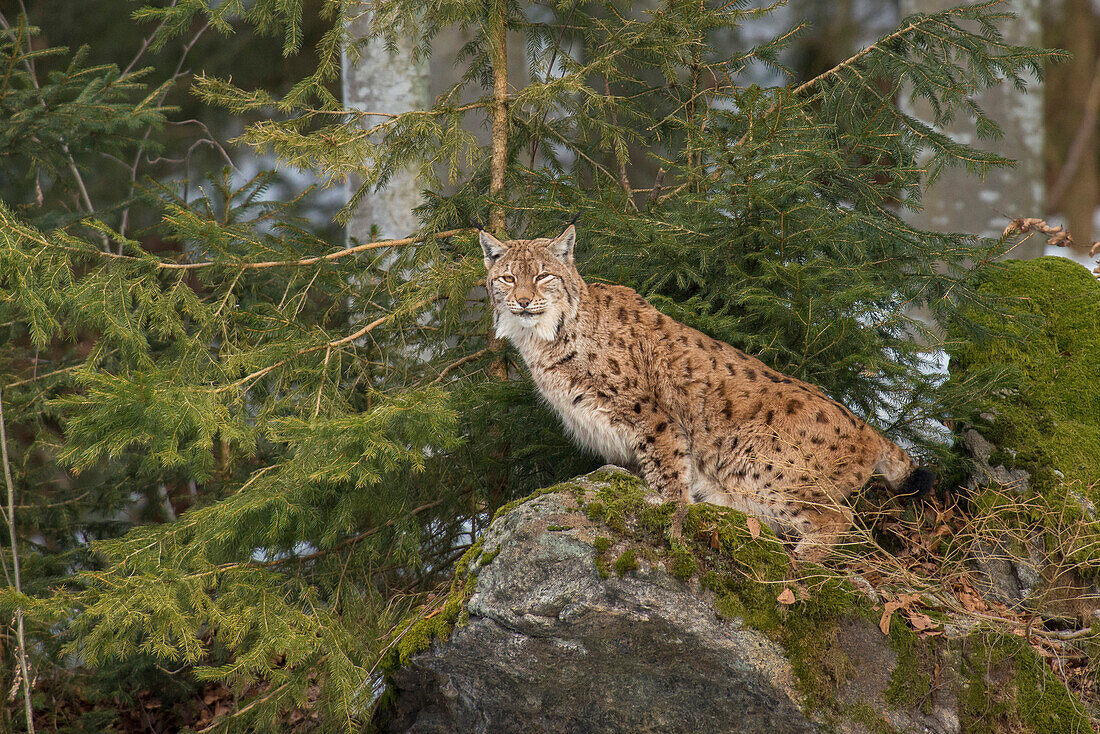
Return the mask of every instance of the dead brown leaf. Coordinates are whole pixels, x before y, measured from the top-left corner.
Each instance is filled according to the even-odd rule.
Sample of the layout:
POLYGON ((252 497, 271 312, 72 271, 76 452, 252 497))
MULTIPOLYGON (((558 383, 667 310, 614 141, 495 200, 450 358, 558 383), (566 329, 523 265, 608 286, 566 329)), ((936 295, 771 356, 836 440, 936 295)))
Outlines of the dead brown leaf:
POLYGON ((896 601, 886 602, 879 624, 879 627, 884 635, 889 635, 889 630, 892 617, 895 611, 901 608, 902 604, 896 601))
POLYGON ((915 630, 919 632, 933 628, 937 624, 928 616, 921 612, 912 611, 907 614, 907 618, 915 630))

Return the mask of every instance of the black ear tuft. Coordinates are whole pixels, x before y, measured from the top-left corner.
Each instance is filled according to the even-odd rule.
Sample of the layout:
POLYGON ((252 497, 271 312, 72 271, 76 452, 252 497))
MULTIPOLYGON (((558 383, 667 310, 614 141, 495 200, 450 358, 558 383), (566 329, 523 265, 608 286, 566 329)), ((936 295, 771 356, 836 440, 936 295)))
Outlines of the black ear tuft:
POLYGON ((570 226, 574 226, 578 224, 582 217, 582 213, 578 212, 573 217, 570 222, 570 226))

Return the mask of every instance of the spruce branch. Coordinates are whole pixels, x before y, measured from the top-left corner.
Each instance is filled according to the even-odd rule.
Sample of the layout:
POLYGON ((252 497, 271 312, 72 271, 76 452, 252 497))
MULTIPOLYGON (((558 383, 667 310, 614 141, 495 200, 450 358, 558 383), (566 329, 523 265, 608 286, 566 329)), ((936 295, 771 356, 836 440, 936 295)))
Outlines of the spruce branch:
MULTIPOLYGON (((95 210, 82 175, 76 163, 67 141, 61 139, 61 149, 67 161, 69 171, 71 172, 86 214, 93 217, 95 210)), ((28 50, 32 48, 30 40, 29 29, 26 24, 27 13, 22 0, 19 0, 21 9, 18 28, 13 33, 17 45, 16 52, 20 50, 25 35, 28 50)), ((24 56, 23 61, 28 73, 29 78, 35 90, 41 90, 33 60, 24 56)), ((12 33, 12 28, 2 12, 0 12, 0 26, 12 33)), ((108 238, 104 235, 101 239, 105 249, 109 247, 108 238)), ((43 110, 48 110, 45 99, 39 99, 40 105, 43 110)))
MULTIPOLYGON (((627 158, 619 160, 619 180, 625 194, 628 206, 638 212, 638 208, 634 200, 633 193, 627 172, 626 166, 629 161, 629 155, 627 152, 627 158)), ((608 79, 604 74, 603 81, 605 95, 609 98, 612 96, 608 79)), ((613 106, 611 109, 611 124, 616 127, 619 125, 617 112, 613 106)))
MULTIPOLYGON (((831 68, 794 88, 791 93, 796 96, 818 85, 824 80, 836 75, 845 70, 851 68, 858 62, 869 54, 880 49, 888 43, 903 36, 920 27, 923 22, 927 22, 930 19, 922 19, 921 21, 911 22, 903 27, 871 44, 860 51, 831 68)), ((948 14, 953 11, 943 11, 948 14)), ((1004 0, 995 0, 999 3, 1004 0)), ((774 109, 765 114, 770 114, 774 109)))
MULTIPOLYGON (((573 0, 564 22, 561 27, 554 43, 554 48, 546 68, 546 77, 548 83, 555 63, 561 50, 561 44, 579 0, 573 0)), ((528 168, 533 168, 535 163, 541 139, 537 135, 533 135, 528 168)), ((549 112, 549 105, 543 111, 538 125, 535 129, 536 132, 544 126, 549 112)), ((563 77, 565 72, 563 67, 563 77)))
MULTIPOLYGON (((318 559, 350 547, 372 537, 387 528, 392 528, 398 522, 397 518, 391 518, 384 523, 357 534, 347 537, 332 547, 323 549, 302 555, 292 555, 267 561, 253 561, 224 563, 217 566, 217 571, 251 567, 274 567, 293 562, 302 563, 318 559)), ((438 499, 418 506, 408 511, 408 515, 415 516, 441 505, 446 500, 438 499)))
MULTIPOLYGON (((178 263, 155 261, 157 269, 182 271, 197 270, 219 266, 227 266, 248 270, 284 267, 300 267, 333 261, 352 255, 376 249, 409 245, 428 240, 444 239, 477 231, 472 228, 461 228, 397 239, 376 241, 345 248, 329 254, 292 260, 276 260, 255 262, 223 261, 206 261, 191 263, 178 263)), ((42 233, 27 227, 19 226, 4 207, 0 205, 0 225, 8 226, 17 231, 21 236, 34 242, 47 250, 58 249, 85 254, 93 254, 114 260, 147 263, 150 258, 119 254, 108 251, 92 251, 52 241, 42 233)))
POLYGON ((495 351, 494 347, 490 346, 471 354, 465 356, 449 364, 441 370, 437 376, 430 384, 437 384, 441 382, 453 371, 467 364, 475 361, 495 351))
POLYGON ((351 334, 343 338, 297 351, 294 355, 258 370, 234 382, 214 390, 214 393, 220 393, 233 388, 241 387, 291 362, 301 356, 325 349, 329 350, 337 348, 354 341, 368 334, 393 316, 393 314, 387 314, 378 318, 351 334))

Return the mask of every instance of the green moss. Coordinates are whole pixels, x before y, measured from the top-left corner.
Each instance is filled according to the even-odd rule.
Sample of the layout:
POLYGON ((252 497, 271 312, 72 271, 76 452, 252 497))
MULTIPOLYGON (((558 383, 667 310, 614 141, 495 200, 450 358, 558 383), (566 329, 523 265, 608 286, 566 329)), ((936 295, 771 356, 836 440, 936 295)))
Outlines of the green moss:
POLYGON ((482 567, 487 566, 500 552, 503 547, 498 545, 495 549, 482 555, 479 561, 479 566, 482 567))
POLYGON ((551 532, 566 531, 572 529, 572 526, 551 524, 547 526, 547 530, 551 532))
POLYGON ((684 537, 704 544, 705 548, 717 544, 720 555, 759 580, 764 582, 784 580, 787 576, 789 567, 789 557, 778 540, 767 527, 762 527, 759 537, 753 538, 748 528, 746 516, 740 512, 707 504, 694 504, 689 507, 684 519, 682 528, 684 537))
POLYGON ((808 599, 796 602, 785 609, 780 625, 772 634, 785 649, 801 689, 811 709, 834 707, 836 689, 845 682, 853 667, 853 662, 848 659, 847 652, 836 641, 839 622, 844 617, 867 617, 872 613, 864 597, 845 578, 814 572, 807 575, 808 599))
POLYGON ((464 625, 468 618, 466 604, 473 592, 476 582, 475 570, 481 554, 483 541, 479 540, 473 544, 456 564, 454 577, 447 597, 440 606, 424 614, 413 616, 395 630, 389 652, 382 662, 382 668, 390 673, 406 664, 413 655, 428 649, 435 640, 446 641, 456 626, 464 625))
POLYGON ((595 522, 602 522, 605 520, 606 510, 602 502, 594 501, 585 506, 585 511, 588 518, 595 522))
POLYGON ((623 577, 626 573, 637 570, 639 566, 635 551, 632 549, 626 549, 616 560, 614 566, 615 570, 619 577, 623 577))
POLYGON ((558 492, 572 492, 576 485, 569 483, 562 483, 546 488, 540 489, 527 496, 507 503, 498 508, 494 514, 492 519, 493 521, 513 510, 513 509, 541 496, 558 492))
POLYGON ((882 714, 866 703, 844 705, 840 712, 847 720, 860 724, 873 734, 893 734, 894 731, 885 720, 882 714))
POLYGON ((454 574, 456 580, 461 579, 467 576, 473 563, 480 558, 483 545, 483 539, 479 539, 474 543, 470 547, 456 563, 454 574))
POLYGON ((923 661, 920 640, 898 613, 891 618, 889 641, 890 646, 897 655, 897 661, 888 686, 884 693, 884 699, 889 704, 900 708, 913 705, 914 701, 920 701, 922 710, 930 714, 931 701, 932 671, 927 669, 923 661))
MULTIPOLYGON (((981 432, 999 448, 990 461, 1012 468, 1023 468, 1031 474, 1030 486, 1050 504, 1052 517, 1063 511, 1071 513, 1067 521, 1088 521, 1079 507, 1067 499, 1066 484, 1074 484, 1094 502, 1100 502, 1100 486, 1094 486, 1100 477, 1100 283, 1082 266, 1064 258, 1050 257, 1004 263, 981 289, 991 297, 1015 299, 1017 316, 1005 322, 986 323, 999 337, 980 341, 958 340, 950 351, 952 379, 960 382, 987 369, 1006 369, 1011 373, 1013 389, 991 396, 982 409, 995 417, 981 432), (1064 482, 1054 471, 1064 474, 1064 482)), ((1066 555, 1082 554, 1081 558, 1100 558, 1100 523, 1089 521, 1088 533, 1066 555)))
POLYGON ((592 483, 607 485, 610 491, 621 494, 632 492, 645 493, 646 485, 642 480, 628 472, 622 471, 608 471, 598 470, 586 476, 592 483))
POLYGON ((1057 734, 1092 731, 1089 719, 1082 706, 1049 669, 1045 663, 1022 638, 986 629, 981 629, 968 636, 964 673, 967 679, 960 700, 960 718, 965 731, 984 734, 1010 730, 1027 730, 1040 734, 1057 734))
POLYGON ((1048 733, 1088 731, 1090 724, 1083 707, 1046 665, 1044 661, 1021 638, 1005 635, 1006 647, 1009 647, 1016 664, 1018 701, 1018 709, 1024 721, 1032 727, 1034 731, 1048 733))
MULTIPOLYGON (((622 472, 598 471, 588 475, 588 479, 599 486, 596 491, 594 500, 585 508, 590 519, 602 522, 614 530, 621 533, 626 530, 626 518, 631 515, 639 518, 651 507, 645 498, 647 493, 646 485, 639 479, 628 473, 622 472)), ((659 514, 649 516, 649 525, 659 525, 659 514)))
POLYGON ((613 545, 613 540, 605 536, 600 536, 594 539, 594 546, 598 554, 604 553, 613 545))
POLYGON ((677 545, 671 549, 669 569, 673 576, 683 581, 687 581, 696 573, 699 567, 699 563, 693 554, 684 547, 677 545))
POLYGON ((677 503, 669 501, 658 505, 648 505, 642 508, 638 515, 638 522, 643 529, 663 537, 671 527, 672 518, 677 508, 677 503))

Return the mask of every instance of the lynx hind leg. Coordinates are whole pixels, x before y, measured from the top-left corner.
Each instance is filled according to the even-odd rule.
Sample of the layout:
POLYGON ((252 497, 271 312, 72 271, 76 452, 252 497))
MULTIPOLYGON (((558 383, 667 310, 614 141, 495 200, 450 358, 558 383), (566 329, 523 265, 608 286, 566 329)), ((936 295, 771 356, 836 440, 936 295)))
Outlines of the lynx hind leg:
POLYGON ((851 510, 845 506, 839 504, 830 507, 820 506, 800 510, 800 522, 795 526, 800 536, 794 550, 795 557, 808 562, 820 563, 843 539, 852 527, 853 517, 851 510))
POLYGON ((913 495, 924 496, 930 493, 935 483, 935 474, 928 468, 918 467, 905 451, 892 442, 882 438, 883 449, 882 456, 875 468, 875 474, 881 476, 892 493, 905 496, 913 495))

